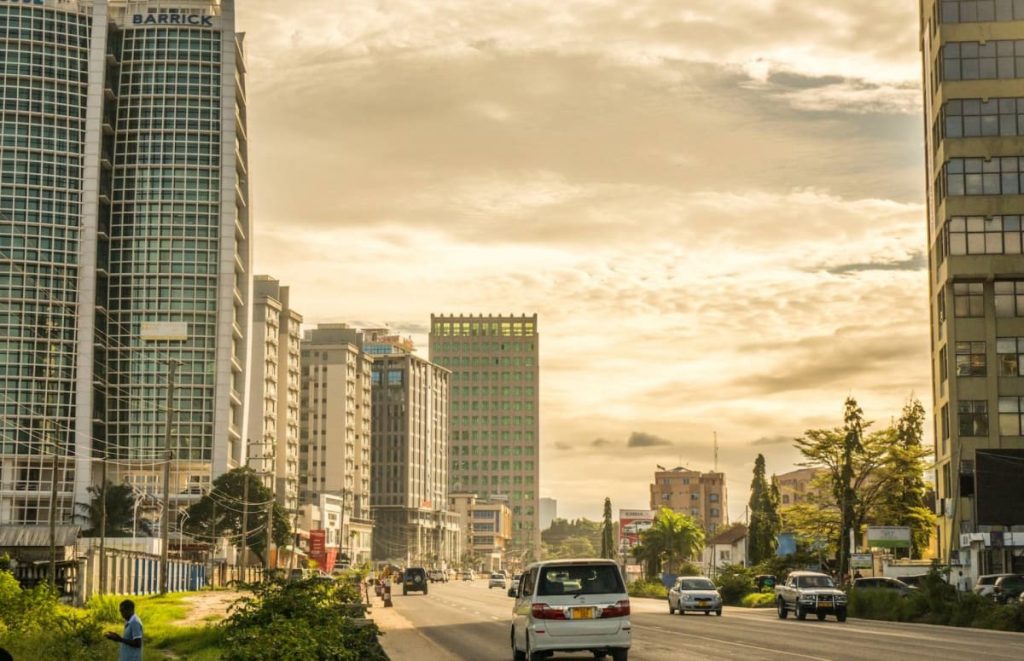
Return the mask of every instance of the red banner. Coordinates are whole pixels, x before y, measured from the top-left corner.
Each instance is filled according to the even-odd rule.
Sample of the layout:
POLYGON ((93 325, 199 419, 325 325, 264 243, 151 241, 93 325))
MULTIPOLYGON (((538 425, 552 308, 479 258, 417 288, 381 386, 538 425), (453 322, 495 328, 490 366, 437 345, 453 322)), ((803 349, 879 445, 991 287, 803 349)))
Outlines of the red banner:
POLYGON ((311 556, 322 556, 325 554, 326 540, 326 531, 321 529, 317 530, 310 530, 309 535, 309 548, 311 556))

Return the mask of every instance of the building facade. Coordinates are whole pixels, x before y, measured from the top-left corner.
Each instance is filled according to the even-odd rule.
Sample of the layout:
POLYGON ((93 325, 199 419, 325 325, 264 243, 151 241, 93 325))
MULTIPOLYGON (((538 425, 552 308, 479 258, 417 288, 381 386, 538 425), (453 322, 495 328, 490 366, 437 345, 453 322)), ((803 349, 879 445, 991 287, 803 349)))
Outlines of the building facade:
POLYGON ((250 377, 249 436, 249 465, 264 476, 265 485, 273 491, 279 503, 290 513, 298 508, 299 433, 301 373, 300 367, 301 315, 290 308, 290 290, 268 276, 256 276, 253 283, 252 366, 250 377))
POLYGON ((374 524, 374 559, 446 567, 458 561, 460 555, 459 520, 448 508, 449 416, 449 371, 403 350, 399 345, 393 345, 393 352, 389 354, 377 353, 374 358, 372 387, 373 415, 371 502, 374 524))
POLYGON ((653 511, 666 506, 674 511, 690 516, 700 522, 708 535, 713 534, 721 527, 728 524, 728 508, 726 483, 724 473, 718 472, 703 473, 680 467, 669 470, 660 470, 655 473, 654 481, 650 486, 650 506, 653 511))
POLYGON ((347 511, 345 537, 373 535, 370 509, 371 425, 371 378, 372 358, 362 350, 363 334, 344 324, 320 324, 316 328, 305 331, 301 345, 301 376, 299 461, 299 501, 303 504, 317 504, 322 493, 342 496, 347 511))
POLYGON ((920 48, 923 59, 931 332, 938 529, 937 550, 942 561, 963 565, 973 575, 1024 571, 1024 497, 1017 486, 1024 462, 1024 264, 1021 221, 1024 216, 1024 56, 1024 7, 1018 2, 983 2, 920 0, 920 48))
POLYGON ((451 417, 450 490, 474 492, 484 499, 506 498, 512 511, 513 537, 508 551, 524 560, 540 557, 539 496, 540 465, 539 444, 539 340, 537 316, 472 316, 431 315, 430 354, 431 361, 451 370, 451 417))
POLYGON ((554 519, 557 518, 557 500, 553 498, 540 498, 539 501, 539 523, 541 531, 548 529, 551 525, 554 519))
POLYGON ((462 566, 477 571, 492 572, 501 570, 512 571, 519 571, 525 566, 519 556, 508 553, 512 539, 512 512, 506 501, 481 499, 474 492, 456 492, 449 495, 450 509, 458 516, 462 523, 462 552, 460 559, 462 566))
POLYGON ((780 498, 780 505, 789 506, 803 503, 821 494, 821 490, 815 485, 815 481, 824 474, 825 469, 812 467, 799 469, 772 477, 778 483, 780 498))
POLYGON ((164 451, 169 362, 178 368, 173 392, 172 499, 177 506, 197 497, 213 478, 243 462, 250 308, 248 304, 251 255, 243 37, 235 31, 234 0, 182 0, 173 4, 119 0, 34 0, 0 4, 0 49, 4 54, 0 94, 0 289, 0 400, 5 408, 0 424, 0 524, 29 524, 47 521, 54 462, 57 470, 58 520, 72 516, 75 502, 89 502, 88 487, 99 480, 100 458, 110 459, 106 479, 156 493, 164 451))

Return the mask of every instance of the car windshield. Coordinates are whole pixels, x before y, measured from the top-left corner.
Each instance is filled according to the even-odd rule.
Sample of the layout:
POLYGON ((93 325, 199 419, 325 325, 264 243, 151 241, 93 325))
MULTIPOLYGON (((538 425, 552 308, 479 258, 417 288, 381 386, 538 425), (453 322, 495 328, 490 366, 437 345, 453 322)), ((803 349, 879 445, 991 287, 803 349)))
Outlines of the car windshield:
POLYGON ((617 567, 610 565, 572 565, 568 566, 549 566, 541 569, 537 595, 550 596, 565 594, 598 594, 621 593, 625 592, 617 567))
POLYGON ((681 590, 716 590, 715 585, 710 580, 703 578, 697 578, 695 579, 683 579, 681 582, 681 590))
POLYGON ((492 574, 491 577, 493 579, 504 579, 504 576, 500 574, 492 574))
POLYGON ((800 588, 830 588, 834 587, 832 579, 826 576, 800 576, 796 578, 796 585, 800 588))

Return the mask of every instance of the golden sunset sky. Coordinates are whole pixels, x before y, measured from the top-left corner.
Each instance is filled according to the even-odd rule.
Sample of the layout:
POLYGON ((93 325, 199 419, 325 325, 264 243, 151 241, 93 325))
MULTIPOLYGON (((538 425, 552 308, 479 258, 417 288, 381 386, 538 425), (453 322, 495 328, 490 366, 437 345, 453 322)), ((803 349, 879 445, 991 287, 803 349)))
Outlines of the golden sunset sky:
POLYGON ((717 430, 733 519, 742 518, 755 455, 765 453, 770 473, 789 471, 798 457, 790 441, 808 428, 840 425, 843 399, 852 393, 876 424, 887 424, 912 393, 931 409, 923 159, 917 3, 909 0, 503 0, 238 0, 239 27, 248 33, 250 127, 256 233, 256 270, 292 286, 293 304, 308 323, 388 324, 415 339, 424 353, 430 313, 538 313, 541 336, 541 495, 558 498, 560 516, 599 518, 606 494, 617 508, 646 508, 655 465, 712 468, 712 433, 717 430))

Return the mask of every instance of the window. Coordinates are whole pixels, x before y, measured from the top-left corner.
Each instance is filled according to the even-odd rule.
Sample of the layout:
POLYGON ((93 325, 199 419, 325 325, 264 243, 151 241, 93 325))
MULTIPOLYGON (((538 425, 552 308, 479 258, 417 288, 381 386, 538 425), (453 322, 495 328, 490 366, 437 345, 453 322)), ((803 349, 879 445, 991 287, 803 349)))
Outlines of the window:
POLYGON ((984 316, 984 295, 983 283, 953 283, 954 301, 954 315, 957 317, 980 317, 984 316))
POLYGON ((1024 62, 1020 63, 1017 57, 1024 58, 1024 40, 993 40, 985 43, 975 42, 955 42, 946 44, 941 51, 941 80, 952 81, 973 80, 1011 79, 1024 76, 1024 62))
POLYGON ((958 377, 985 376, 987 372, 986 367, 986 342, 958 342, 955 344, 956 358, 956 373, 958 377))
POLYGON ((716 493, 712 493, 710 494, 709 495, 709 501, 712 502, 718 502, 720 496, 716 493))
POLYGON ((954 216, 949 219, 943 241, 946 252, 951 255, 1022 254, 1021 217, 1016 215, 986 217, 982 216, 954 216))
POLYGON ((1012 396, 1014 397, 999 397, 998 404, 999 414, 999 431, 1001 435, 1008 436, 1022 436, 1022 422, 1021 417, 1024 410, 1024 397, 1012 396))
POLYGON ((987 402, 983 400, 961 400, 958 404, 959 436, 988 436, 988 421, 987 402))
POLYGON ((1024 0, 942 0, 941 4, 940 23, 998 22, 1018 20, 1024 20, 1024 0))
POLYGON ((1023 376, 1021 368, 1024 363, 1024 338, 1012 338, 997 338, 997 349, 998 372, 999 376, 1014 377, 1023 376))
POLYGON ((949 409, 948 404, 942 406, 942 418, 941 422, 942 426, 942 439, 948 439, 950 434, 949 413, 949 409))
POLYGON ((1004 137, 1024 135, 1024 98, 993 98, 991 99, 974 99, 952 100, 945 104, 936 127, 936 141, 946 138, 975 137, 1004 137))
POLYGON ((979 158, 951 158, 944 165, 936 188, 936 197, 940 201, 946 197, 989 195, 1019 195, 1024 188, 1021 184, 1021 159, 1017 157, 994 157, 989 159, 979 158))
POLYGON ((946 346, 942 346, 939 351, 939 363, 940 381, 944 382, 948 379, 947 356, 947 350, 946 346))
POLYGON ((403 381, 404 370, 388 370, 387 375, 387 385, 390 386, 402 385, 403 381))
POLYGON ((998 281, 994 283, 994 297, 996 317, 1017 317, 1024 316, 1024 281, 998 281))

